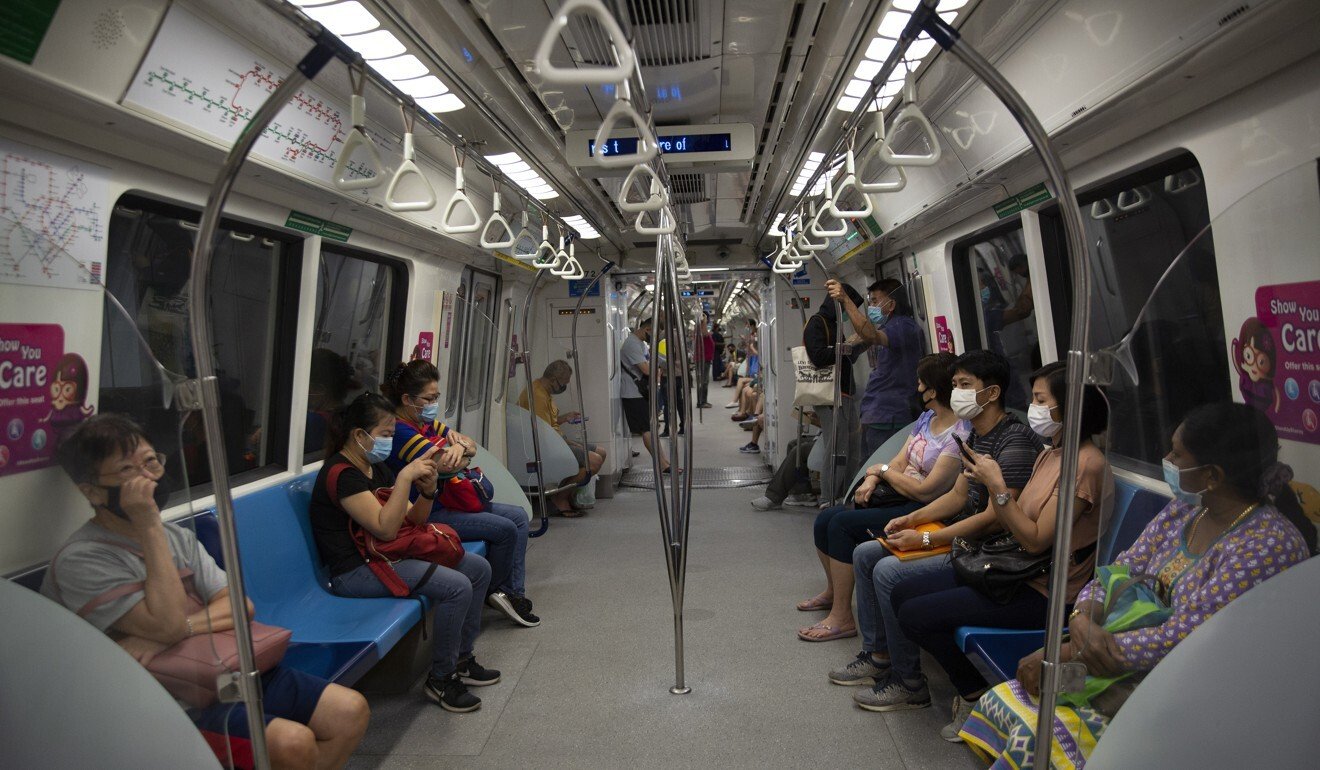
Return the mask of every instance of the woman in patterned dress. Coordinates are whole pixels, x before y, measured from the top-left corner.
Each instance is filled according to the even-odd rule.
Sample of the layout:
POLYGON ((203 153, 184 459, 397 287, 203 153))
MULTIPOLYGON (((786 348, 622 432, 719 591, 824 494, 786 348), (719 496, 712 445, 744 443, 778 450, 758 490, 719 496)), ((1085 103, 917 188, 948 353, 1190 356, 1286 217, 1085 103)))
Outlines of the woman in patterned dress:
MULTIPOLYGON (((1062 646, 1061 659, 1083 661, 1091 678, 1147 673, 1179 642, 1220 609, 1246 591, 1315 553, 1315 527, 1303 514, 1289 485, 1292 470, 1277 462, 1278 437, 1268 417, 1244 404, 1218 403, 1193 409, 1172 436, 1172 449, 1163 461, 1165 478, 1176 497, 1149 523, 1133 545, 1114 560, 1134 573, 1155 577, 1155 592, 1171 611, 1159 624, 1115 633, 1104 630, 1104 589, 1093 579, 1081 592, 1069 620, 1069 640, 1062 646)), ((1043 653, 1039 651, 1021 660, 1016 679, 992 688, 980 699, 959 735, 998 768, 1032 768, 1043 653)), ((1058 768, 1082 768, 1112 716, 1093 705, 1057 707, 1050 764, 1058 768)))

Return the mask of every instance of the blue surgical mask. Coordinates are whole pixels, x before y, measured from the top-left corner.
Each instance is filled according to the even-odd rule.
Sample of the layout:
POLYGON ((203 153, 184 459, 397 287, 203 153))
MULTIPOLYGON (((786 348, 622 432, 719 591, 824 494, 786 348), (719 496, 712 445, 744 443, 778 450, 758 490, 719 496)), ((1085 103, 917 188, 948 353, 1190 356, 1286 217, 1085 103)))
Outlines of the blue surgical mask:
POLYGON ((879 327, 884 325, 888 317, 881 307, 868 306, 867 311, 868 318, 874 326, 879 327))
MULTIPOLYGON (((374 464, 383 462, 389 458, 393 448, 393 437, 373 437, 371 450, 363 449, 365 453, 368 462, 374 464)), ((362 448, 359 442, 358 447, 362 448)))
POLYGON ((438 417, 438 400, 427 404, 420 411, 419 416, 424 423, 433 423, 438 417))
POLYGON ((1162 463, 1164 479, 1177 499, 1193 507, 1200 507, 1202 503, 1202 496, 1205 490, 1195 492, 1184 490, 1181 486, 1181 474, 1186 471, 1196 470, 1205 467, 1204 465, 1186 469, 1181 469, 1165 458, 1162 463))

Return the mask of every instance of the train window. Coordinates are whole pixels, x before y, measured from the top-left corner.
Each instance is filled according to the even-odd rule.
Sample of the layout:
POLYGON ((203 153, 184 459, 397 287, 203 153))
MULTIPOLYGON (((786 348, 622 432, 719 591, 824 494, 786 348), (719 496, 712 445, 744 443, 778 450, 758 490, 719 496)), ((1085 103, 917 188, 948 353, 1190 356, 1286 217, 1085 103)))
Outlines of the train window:
MULTIPOLYGON (((177 459, 166 466, 187 474, 173 479, 204 492, 211 480, 200 413, 187 414, 180 423, 176 412, 163 408, 150 359, 139 345, 137 334, 146 340, 154 357, 169 371, 195 377, 192 346, 189 334, 189 286, 190 260, 199 217, 198 212, 126 195, 117 202, 109 227, 105 284, 136 324, 136 331, 128 326, 129 320, 108 306, 104 316, 100 386, 100 411, 126 413, 143 422, 157 447, 177 459)), ((235 481, 246 480, 284 466, 287 457, 288 377, 274 362, 292 355, 299 241, 246 224, 224 221, 219 229, 212 268, 210 301, 216 333, 214 354, 221 399, 221 415, 229 469, 235 481)))
POLYGON ((968 349, 988 349, 1004 355, 1010 364, 1010 380, 1006 401, 1011 409, 1025 410, 1030 399, 1030 385, 1026 377, 1042 364, 1020 218, 955 243, 953 256, 955 289, 957 293, 965 343, 968 349))
POLYGON ((487 275, 480 275, 474 283, 472 300, 471 329, 467 338, 464 393, 464 412, 477 409, 490 398, 491 368, 495 353, 494 346, 497 331, 494 320, 494 290, 487 275))
MULTIPOLYGON (((1161 291, 1157 311, 1146 315, 1134 338, 1133 357, 1139 384, 1134 386, 1122 376, 1107 390, 1115 411, 1136 416, 1132 425, 1111 426, 1108 445, 1116 463, 1157 478, 1169 437, 1188 410, 1197 405, 1230 398, 1230 383, 1213 240, 1208 237, 1197 238, 1209 224, 1208 205, 1199 164, 1191 154, 1183 153, 1079 194, 1092 271, 1091 350, 1101 349, 1119 341, 1130 331, 1161 277, 1173 266, 1165 285, 1179 288, 1161 291)), ((1055 209, 1042 211, 1041 222, 1048 272, 1064 277, 1065 288, 1050 293, 1061 355, 1070 345, 1070 276, 1061 221, 1055 209)))
POLYGON ((376 392, 389 367, 397 363, 394 357, 402 347, 402 311, 405 305, 406 279, 397 263, 336 246, 323 245, 321 250, 315 313, 314 347, 310 367, 307 415, 304 436, 304 462, 320 460, 324 453, 326 420, 334 411, 360 393, 368 390, 376 392))

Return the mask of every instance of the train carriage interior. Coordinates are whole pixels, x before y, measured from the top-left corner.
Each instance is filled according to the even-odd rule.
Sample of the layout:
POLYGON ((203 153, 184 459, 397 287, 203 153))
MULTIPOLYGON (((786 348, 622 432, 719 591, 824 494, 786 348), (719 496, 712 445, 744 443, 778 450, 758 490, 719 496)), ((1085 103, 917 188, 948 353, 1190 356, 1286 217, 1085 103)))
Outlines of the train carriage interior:
POLYGON ((0 765, 25 768, 800 767, 963 768, 1314 767, 1320 603, 1320 250, 1320 2, 1292 0, 15 0, 0 13, 0 426, 0 765))

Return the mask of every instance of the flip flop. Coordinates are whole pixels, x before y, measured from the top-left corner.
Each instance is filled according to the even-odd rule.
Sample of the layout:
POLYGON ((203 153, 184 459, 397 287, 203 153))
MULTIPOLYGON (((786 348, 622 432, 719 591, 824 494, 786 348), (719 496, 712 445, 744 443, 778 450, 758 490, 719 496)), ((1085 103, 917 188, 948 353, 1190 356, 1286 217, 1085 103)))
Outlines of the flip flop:
POLYGON ((556 515, 566 518, 578 518, 586 515, 585 511, 570 508, 568 509, 557 509, 555 512, 556 515))
POLYGON ((818 623, 805 630, 825 630, 829 633, 823 636, 812 636, 808 635, 802 630, 798 630, 798 637, 804 641, 813 642, 822 642, 854 637, 858 635, 855 627, 850 629, 842 629, 822 623, 818 623))
POLYGON ((799 611, 810 611, 827 610, 832 609, 833 604, 832 600, 826 601, 820 598, 820 596, 816 596, 811 598, 797 603, 795 608, 799 611))

